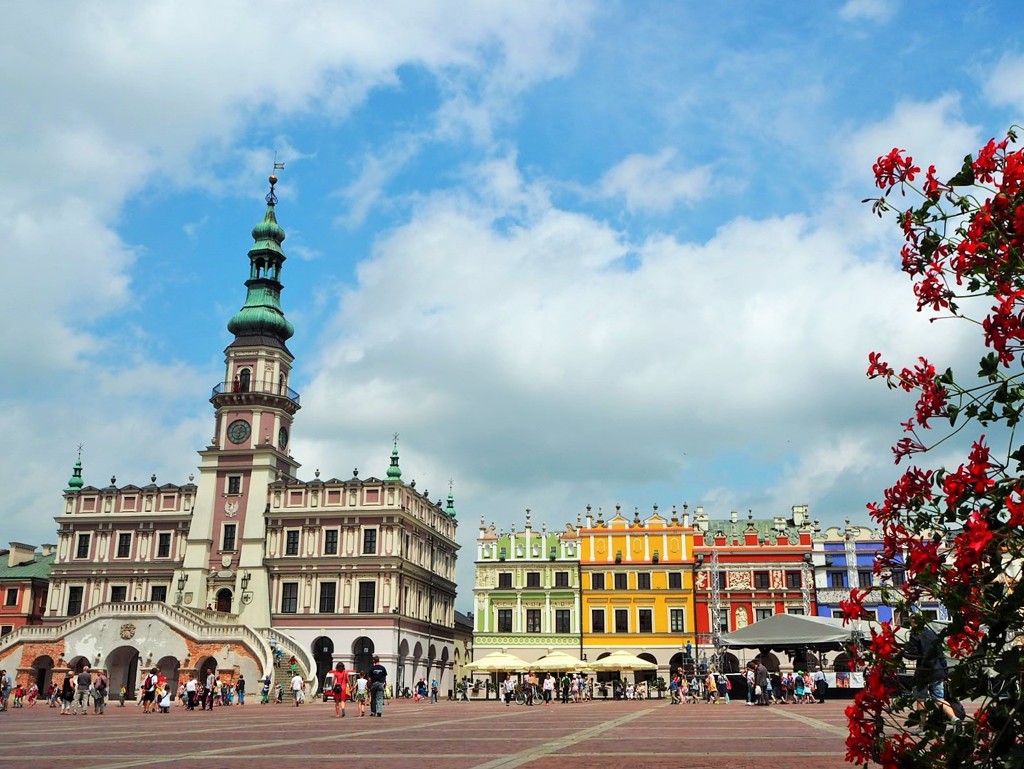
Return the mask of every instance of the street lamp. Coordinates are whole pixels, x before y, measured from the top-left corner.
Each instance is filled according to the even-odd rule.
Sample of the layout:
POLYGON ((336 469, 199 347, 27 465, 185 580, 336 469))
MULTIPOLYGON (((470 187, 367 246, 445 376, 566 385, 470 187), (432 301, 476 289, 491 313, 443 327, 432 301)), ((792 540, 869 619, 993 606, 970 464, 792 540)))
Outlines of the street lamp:
POLYGON ((400 610, 397 606, 391 610, 396 619, 397 631, 396 654, 396 663, 397 667, 396 676, 397 679, 396 684, 397 691, 401 691, 404 678, 404 665, 401 653, 401 619, 400 610))

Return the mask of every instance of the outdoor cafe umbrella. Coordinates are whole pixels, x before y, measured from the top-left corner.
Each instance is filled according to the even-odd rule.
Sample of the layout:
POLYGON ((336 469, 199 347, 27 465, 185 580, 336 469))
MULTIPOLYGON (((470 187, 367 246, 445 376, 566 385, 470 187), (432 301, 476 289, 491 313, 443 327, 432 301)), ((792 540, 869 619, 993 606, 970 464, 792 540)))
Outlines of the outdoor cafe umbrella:
POLYGON ((530 663, 516 656, 502 651, 490 653, 475 661, 464 666, 466 670, 485 672, 525 671, 529 669, 530 663))
POLYGON ((657 670, 657 664, 638 657, 624 650, 619 650, 587 664, 588 669, 600 672, 628 670, 657 670))
POLYGON ((570 654, 560 651, 553 651, 531 664, 532 670, 559 672, 580 670, 588 667, 587 664, 570 654))

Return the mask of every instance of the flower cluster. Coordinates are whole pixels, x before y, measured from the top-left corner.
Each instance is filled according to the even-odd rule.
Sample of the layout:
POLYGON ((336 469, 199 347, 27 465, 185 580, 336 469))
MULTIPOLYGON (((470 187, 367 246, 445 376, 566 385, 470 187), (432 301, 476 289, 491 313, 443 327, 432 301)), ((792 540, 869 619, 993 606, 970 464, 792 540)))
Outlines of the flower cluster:
POLYGON ((1014 432, 1024 412, 1024 151, 1015 148, 1016 135, 1012 130, 1004 140, 991 140, 945 181, 930 164, 920 187, 914 186, 921 169, 904 150, 894 148, 874 163, 875 181, 883 195, 870 201, 876 214, 894 213, 903 235, 902 268, 912 281, 917 309, 974 323, 986 348, 975 376, 966 381, 924 359, 898 370, 875 351, 869 354, 867 376, 916 397, 912 416, 902 424, 905 434, 893 448, 897 462, 911 455, 922 455, 977 423, 987 431, 973 439, 965 461, 953 470, 910 467, 868 512, 881 527, 885 543, 873 569, 883 577, 882 587, 853 590, 841 606, 847 619, 864 618, 864 601, 875 591, 910 623, 905 635, 883 622, 856 658, 865 668, 865 686, 848 709, 847 761, 861 765, 876 764, 886 767, 1005 767, 1024 761, 1024 698, 1019 677, 1024 657, 1024 602, 1018 581, 1024 559, 1024 447, 1014 432), (962 728, 951 730, 938 703, 915 706, 908 687, 929 683, 928 671, 915 673, 913 683, 901 677, 907 669, 907 639, 923 632, 928 620, 913 610, 923 597, 945 605, 951 621, 937 630, 946 655, 956 660, 946 685, 975 708, 962 728), (919 195, 917 207, 893 208, 890 193, 919 195), (938 419, 948 420, 949 430, 926 442, 938 419), (905 578, 898 584, 887 584, 885 576, 898 570, 905 578))

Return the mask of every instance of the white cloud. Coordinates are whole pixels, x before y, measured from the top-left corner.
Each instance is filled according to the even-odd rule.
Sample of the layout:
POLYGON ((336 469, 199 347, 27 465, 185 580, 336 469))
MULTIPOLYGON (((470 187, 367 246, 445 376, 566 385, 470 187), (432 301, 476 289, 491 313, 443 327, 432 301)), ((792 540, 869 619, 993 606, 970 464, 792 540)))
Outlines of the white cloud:
POLYGON ((629 211, 649 211, 664 213, 682 203, 691 203, 709 194, 712 178, 711 169, 706 166, 683 170, 672 168, 677 153, 674 148, 665 148, 655 155, 631 154, 605 173, 600 182, 599 187, 602 194, 608 197, 623 197, 629 211))
POLYGON ((1011 107, 1019 114, 1024 110, 1024 56, 1004 55, 993 70, 984 85, 985 94, 991 102, 999 106, 1011 107))
POLYGON ((888 21, 895 13, 898 4, 897 0, 848 0, 839 11, 840 17, 848 21, 868 20, 878 22, 888 21))

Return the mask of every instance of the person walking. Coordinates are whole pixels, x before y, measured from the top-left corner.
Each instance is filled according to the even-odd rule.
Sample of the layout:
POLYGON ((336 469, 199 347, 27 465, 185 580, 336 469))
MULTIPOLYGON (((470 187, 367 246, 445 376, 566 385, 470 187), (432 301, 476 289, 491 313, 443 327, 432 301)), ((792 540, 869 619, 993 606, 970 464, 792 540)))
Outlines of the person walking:
POLYGON ((246 682, 245 682, 244 675, 240 674, 238 680, 235 685, 235 693, 237 696, 239 706, 243 706, 244 704, 246 682))
POLYGON ((371 714, 381 718, 383 714, 384 695, 384 691, 387 681, 387 671, 380 662, 379 656, 373 656, 373 664, 369 672, 370 693, 373 700, 373 711, 371 714))
POLYGON ((75 692, 73 714, 80 708, 81 714, 86 716, 88 707, 92 682, 92 678, 89 666, 86 663, 75 679, 75 692))
POLYGON ((349 675, 343 663, 339 663, 339 667, 334 671, 331 693, 335 703, 335 716, 339 718, 344 718, 346 701, 350 698, 349 683, 349 675))
POLYGON ((365 717, 365 707, 369 692, 369 683, 364 671, 359 671, 356 682, 355 697, 358 705, 359 717, 365 717))
POLYGON ((814 693, 818 703, 824 705, 828 686, 827 680, 821 666, 819 665, 812 677, 814 688, 814 693))
POLYGON ((93 694, 94 713, 98 715, 105 715, 105 709, 108 692, 108 679, 101 670, 97 675, 93 683, 93 694))
POLYGON ((769 706, 769 673, 763 661, 758 660, 755 670, 755 693, 757 696, 757 705, 769 706))

